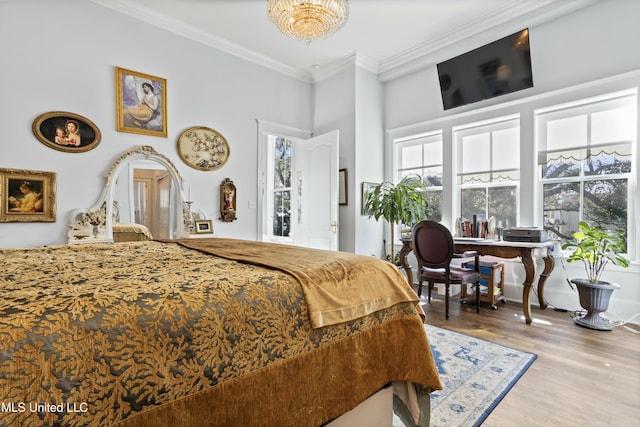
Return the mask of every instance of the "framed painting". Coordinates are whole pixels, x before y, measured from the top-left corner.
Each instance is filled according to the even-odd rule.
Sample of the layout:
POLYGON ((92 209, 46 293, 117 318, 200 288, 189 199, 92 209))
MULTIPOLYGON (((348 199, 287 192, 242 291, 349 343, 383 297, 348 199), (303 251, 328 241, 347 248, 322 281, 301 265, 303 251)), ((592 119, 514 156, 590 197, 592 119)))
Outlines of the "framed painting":
POLYGON ((198 234, 213 234, 212 224, 212 220, 202 219, 198 220, 195 220, 195 233, 198 234))
POLYGON ((339 205, 348 205, 347 180, 347 169, 340 169, 339 172, 338 188, 339 200, 339 205))
POLYGON ((33 121, 32 130, 37 139, 45 145, 56 150, 67 152, 84 152, 94 149, 99 143, 101 138, 101 134, 97 126, 90 120, 82 116, 68 112, 57 111, 53 112, 48 112, 40 115, 33 121))
POLYGON ((365 206, 366 202, 366 194, 374 190, 373 189, 379 184, 368 182, 362 182, 361 185, 361 215, 369 215, 369 211, 367 211, 365 206))
POLYGON ((166 108, 167 104, 166 93, 166 80, 161 78, 121 68, 116 67, 116 105, 117 131, 163 137, 167 137, 167 117, 166 108))
POLYGON ((215 130, 207 127, 191 127, 186 130, 178 137, 177 146, 177 150, 180 157, 187 165, 195 169, 206 171, 212 171, 221 168, 228 160, 230 153, 229 145, 225 137, 215 130))
POLYGON ((10 169, 0 168, 0 222, 55 222, 56 218, 56 173, 50 172, 10 169))

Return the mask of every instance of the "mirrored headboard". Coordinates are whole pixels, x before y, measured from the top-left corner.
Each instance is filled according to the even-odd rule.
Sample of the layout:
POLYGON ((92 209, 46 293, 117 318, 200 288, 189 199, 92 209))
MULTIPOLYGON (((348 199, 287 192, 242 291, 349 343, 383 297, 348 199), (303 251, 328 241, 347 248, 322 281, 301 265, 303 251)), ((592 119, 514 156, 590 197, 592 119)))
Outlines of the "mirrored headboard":
POLYGON ((72 214, 68 234, 68 243, 94 243, 113 242, 113 229, 114 223, 123 220, 128 223, 137 223, 138 219, 138 211, 134 209, 134 172, 137 168, 148 169, 155 169, 162 173, 167 181, 161 197, 163 205, 161 220, 162 228, 159 236, 153 236, 172 239, 185 236, 184 209, 184 196, 183 179, 172 162, 165 156, 157 152, 150 146, 140 146, 124 153, 117 158, 105 176, 104 186, 95 204, 88 208, 75 209, 72 214))

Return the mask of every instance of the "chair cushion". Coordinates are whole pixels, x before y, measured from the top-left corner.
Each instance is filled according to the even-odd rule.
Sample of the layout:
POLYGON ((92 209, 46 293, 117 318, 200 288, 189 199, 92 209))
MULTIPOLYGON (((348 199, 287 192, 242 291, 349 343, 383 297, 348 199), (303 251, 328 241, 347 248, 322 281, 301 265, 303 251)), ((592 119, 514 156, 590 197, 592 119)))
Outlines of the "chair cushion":
MULTIPOLYGON (((480 274, 474 270, 452 266, 450 268, 450 283, 473 283, 480 280, 480 274)), ((422 279, 436 282, 445 282, 446 269, 432 269, 423 267, 422 272, 422 279)))

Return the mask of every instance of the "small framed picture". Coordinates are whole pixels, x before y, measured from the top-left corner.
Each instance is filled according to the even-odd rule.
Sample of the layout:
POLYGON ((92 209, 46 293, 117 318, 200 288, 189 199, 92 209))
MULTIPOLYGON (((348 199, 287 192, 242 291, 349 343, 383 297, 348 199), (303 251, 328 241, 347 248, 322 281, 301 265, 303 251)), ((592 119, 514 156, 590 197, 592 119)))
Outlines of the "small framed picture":
POLYGON ((212 224, 212 220, 208 219, 202 219, 198 220, 195 220, 195 233, 198 234, 213 234, 212 224))
POLYGON ((161 78, 121 68, 116 67, 116 105, 117 131, 163 137, 167 137, 167 117, 166 80, 161 78))
POLYGON ((339 205, 348 205, 347 174, 347 169, 340 169, 339 172, 338 188, 339 198, 339 205))
POLYGON ((39 141, 50 148, 66 152, 84 152, 94 149, 99 143, 101 138, 101 134, 97 126, 90 120, 74 113, 59 111, 43 113, 35 119, 32 125, 32 129, 34 134, 39 141))
POLYGON ((366 195, 374 189, 378 184, 369 182, 362 182, 361 185, 361 215, 369 215, 369 213, 366 209, 365 205, 366 203, 366 195))
POLYGON ((52 172, 35 171, 11 169, 0 169, 0 222, 56 222, 56 174, 52 172))

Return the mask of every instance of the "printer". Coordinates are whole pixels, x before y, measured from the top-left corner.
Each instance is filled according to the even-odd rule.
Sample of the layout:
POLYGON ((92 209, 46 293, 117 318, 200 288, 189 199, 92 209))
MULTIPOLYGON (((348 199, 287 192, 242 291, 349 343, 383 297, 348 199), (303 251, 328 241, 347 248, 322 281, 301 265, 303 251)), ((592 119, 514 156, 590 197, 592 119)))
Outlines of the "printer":
POLYGON ((503 229, 503 240, 507 241, 516 242, 536 242, 534 243, 544 242, 548 240, 547 233, 542 228, 536 227, 514 227, 514 228, 503 229))

